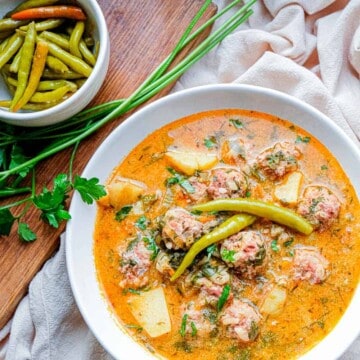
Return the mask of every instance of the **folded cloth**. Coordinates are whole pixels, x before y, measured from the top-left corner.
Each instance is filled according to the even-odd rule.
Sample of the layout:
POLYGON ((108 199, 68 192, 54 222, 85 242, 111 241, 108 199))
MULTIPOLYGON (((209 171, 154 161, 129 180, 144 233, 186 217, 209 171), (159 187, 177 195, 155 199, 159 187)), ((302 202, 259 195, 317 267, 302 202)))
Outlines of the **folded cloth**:
MULTIPOLYGON (((233 82, 243 84, 249 84, 271 88, 293 95, 312 105, 327 115, 336 123, 359 145, 360 129, 360 84, 359 80, 360 58, 359 51, 360 0, 343 1, 321 0, 317 1, 297 0, 264 0, 257 2, 254 8, 255 12, 248 22, 226 39, 214 50, 188 71, 176 84, 174 91, 205 84, 233 82)), ((75 304, 66 271, 65 262, 64 235, 57 255, 48 261, 30 284, 28 295, 21 301, 12 320, 0 332, 0 359, 12 360, 33 359, 39 360, 44 359, 107 359, 111 358, 102 348, 85 324, 75 304)), ((360 359, 360 338, 358 338, 340 360, 351 360, 360 359)), ((217 5, 221 8, 229 1, 217 0, 217 5)))

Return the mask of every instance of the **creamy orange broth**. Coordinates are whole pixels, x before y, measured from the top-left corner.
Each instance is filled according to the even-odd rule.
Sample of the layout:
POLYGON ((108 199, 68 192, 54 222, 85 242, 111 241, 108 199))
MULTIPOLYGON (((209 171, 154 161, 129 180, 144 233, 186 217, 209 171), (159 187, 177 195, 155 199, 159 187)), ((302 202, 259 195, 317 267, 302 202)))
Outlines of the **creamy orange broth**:
MULTIPOLYGON (((331 331, 347 307, 359 280, 360 243, 359 238, 360 211, 359 202, 353 189, 342 169, 330 152, 312 136, 289 122, 266 114, 242 110, 221 110, 201 113, 178 120, 154 132, 132 150, 110 176, 109 183, 116 175, 144 182, 148 187, 146 193, 152 194, 158 189, 165 191, 165 180, 170 176, 166 168, 168 164, 163 155, 170 146, 213 153, 216 148, 208 149, 204 144, 204 139, 215 136, 219 142, 231 135, 238 135, 248 146, 247 157, 251 158, 280 140, 295 143, 302 153, 299 163, 299 170, 304 174, 303 189, 310 184, 326 185, 340 199, 341 207, 338 220, 327 230, 306 236, 293 232, 294 242, 289 246, 280 246, 279 252, 268 248, 269 260, 268 270, 291 277, 291 263, 285 259, 291 258, 293 247, 297 244, 316 246, 330 264, 330 274, 322 284, 311 284, 306 281, 290 282, 286 285, 287 299, 283 309, 279 315, 263 316, 257 338, 252 342, 246 343, 226 337, 223 329, 206 337, 187 335, 183 338, 179 333, 182 317, 180 304, 189 302, 194 294, 183 295, 179 294, 177 281, 171 283, 168 277, 161 274, 152 267, 150 271, 150 288, 163 283, 171 319, 171 332, 156 338, 151 338, 139 328, 129 309, 127 302, 132 293, 118 286, 122 276, 119 270, 119 249, 126 249, 126 240, 136 233, 134 222, 140 216, 131 214, 119 222, 114 219, 115 209, 107 206, 99 206, 94 237, 94 252, 99 281, 113 311, 129 333, 150 350, 169 359, 214 359, 218 360, 235 359, 294 359, 309 350, 331 331), (239 126, 235 126, 229 119, 236 119, 239 126)), ((264 282, 253 279, 247 280, 241 296, 251 300, 254 304, 260 306, 266 293, 264 282)), ((272 198, 274 182, 264 180, 251 190, 250 197, 272 198)), ((155 205, 144 215, 149 219, 154 219, 167 210, 155 205)), ((267 284, 276 280, 266 272, 267 284)))

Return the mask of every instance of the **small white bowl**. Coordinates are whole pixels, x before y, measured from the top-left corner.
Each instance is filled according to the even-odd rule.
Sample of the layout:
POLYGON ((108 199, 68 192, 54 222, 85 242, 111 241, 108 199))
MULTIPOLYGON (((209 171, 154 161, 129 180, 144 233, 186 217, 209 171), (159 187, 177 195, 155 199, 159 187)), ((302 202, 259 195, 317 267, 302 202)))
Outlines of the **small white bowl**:
MULTIPOLYGON (((110 44, 109 35, 105 19, 101 9, 96 0, 76 0, 87 15, 89 23, 93 31, 92 35, 96 41, 99 41, 100 46, 97 60, 93 70, 90 76, 79 90, 76 91, 71 97, 59 104, 51 108, 40 111, 36 111, 18 112, 14 113, 0 107, 0 120, 9 124, 27 127, 34 126, 44 126, 58 123, 67 119, 85 108, 98 92, 105 78, 109 64, 110 52, 110 44)), ((0 1, 0 16, 1 17, 24 0, 17 0, 13 1, 0 1)), ((5 100, 10 99, 10 94, 6 86, 2 77, 0 75, 0 100, 5 100)))
MULTIPOLYGON (((180 118, 196 113, 208 110, 235 108, 253 110, 271 114, 290 121, 309 132, 326 146, 337 159, 360 197, 360 179, 359 175, 360 151, 356 146, 334 122, 313 107, 289 95, 270 89, 246 85, 210 85, 182 91, 160 99, 141 109, 116 128, 97 150, 88 164, 83 174, 87 178, 98 177, 103 184, 112 171, 137 144, 155 130, 180 118)), ((93 251, 93 235, 97 205, 88 206, 82 202, 79 194, 75 193, 70 208, 72 218, 68 224, 66 232, 66 255, 68 272, 73 292, 78 306, 85 320, 95 335, 107 351, 114 357, 121 360, 130 359, 153 360, 157 359, 126 334, 110 311, 107 301, 97 280, 93 251)), ((336 326, 319 344, 302 356, 301 360, 336 360, 360 333, 360 322, 356 320, 360 318, 360 287, 359 285, 349 306, 336 326)))

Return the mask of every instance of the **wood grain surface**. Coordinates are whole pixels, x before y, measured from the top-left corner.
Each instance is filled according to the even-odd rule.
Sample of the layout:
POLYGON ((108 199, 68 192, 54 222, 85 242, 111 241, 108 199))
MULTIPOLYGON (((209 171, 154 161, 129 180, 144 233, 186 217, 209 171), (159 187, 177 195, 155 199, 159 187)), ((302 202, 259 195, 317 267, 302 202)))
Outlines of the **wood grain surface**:
MULTIPOLYGON (((111 54, 109 70, 104 84, 92 104, 96 104, 127 96, 133 92, 169 53, 194 15, 204 2, 200 0, 144 0, 140 1, 126 0, 98 0, 103 11, 108 25, 111 41, 111 54)), ((0 238, 0 329, 5 325, 12 315, 17 305, 27 291, 29 283, 45 262, 58 248, 60 235, 64 230, 64 224, 58 229, 51 228, 40 221, 38 212, 32 209, 27 215, 26 220, 37 234, 39 239, 30 244, 24 244, 19 241, 15 229, 10 236, 0 238)), ((80 174, 95 150, 108 134, 127 117, 124 116, 105 126, 89 138, 82 142, 79 148, 74 165, 74 174, 80 174)), ((51 188, 53 179, 58 173, 67 173, 70 154, 69 148, 41 163, 37 171, 37 177, 38 191, 44 186, 51 188)), ((214 5, 207 13, 204 19, 208 19, 216 10, 214 5)), ((204 33, 198 40, 199 41, 209 35, 204 33)), ((169 86, 159 96, 163 95, 170 90, 169 86)))

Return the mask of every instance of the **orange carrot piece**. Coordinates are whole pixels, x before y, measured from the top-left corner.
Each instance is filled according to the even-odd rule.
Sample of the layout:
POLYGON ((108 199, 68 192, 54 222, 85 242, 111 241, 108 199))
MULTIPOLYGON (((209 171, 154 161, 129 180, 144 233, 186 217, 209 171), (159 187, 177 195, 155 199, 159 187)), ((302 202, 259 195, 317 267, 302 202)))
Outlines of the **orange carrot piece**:
POLYGON ((32 67, 29 78, 28 84, 22 96, 13 108, 13 111, 16 112, 24 106, 30 99, 35 92, 37 88, 44 69, 48 52, 48 43, 41 41, 39 41, 35 50, 32 67))
POLYGON ((86 20, 86 15, 80 7, 75 6, 59 5, 53 6, 48 6, 33 8, 28 9, 17 12, 11 15, 11 18, 15 20, 27 20, 49 18, 67 18, 81 21, 86 20))

